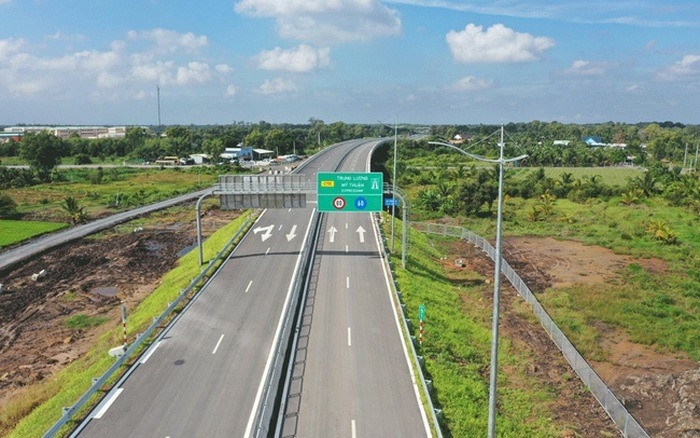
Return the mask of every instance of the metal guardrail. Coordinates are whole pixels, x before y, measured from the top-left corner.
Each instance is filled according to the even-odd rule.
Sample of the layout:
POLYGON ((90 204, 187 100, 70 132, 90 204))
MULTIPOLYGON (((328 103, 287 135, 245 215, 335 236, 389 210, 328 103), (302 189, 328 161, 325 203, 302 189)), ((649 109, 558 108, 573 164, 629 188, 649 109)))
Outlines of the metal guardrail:
POLYGON ((218 261, 222 258, 222 256, 230 251, 241 234, 247 230, 251 222, 252 214, 221 250, 200 273, 178 296, 166 309, 143 333, 137 334, 135 342, 129 346, 123 356, 119 357, 101 377, 97 378, 93 378, 91 387, 85 392, 75 404, 70 407, 63 408, 63 413, 61 417, 43 436, 45 438, 50 438, 55 436, 60 430, 64 426, 68 423, 73 416, 85 406, 88 402, 107 382, 141 346, 149 337, 164 321, 171 313, 199 283, 209 275, 218 261))
POLYGON ((402 297, 394 277, 394 270, 393 265, 389 259, 388 252, 389 244, 378 219, 374 221, 381 234, 385 250, 383 256, 383 262, 388 266, 391 277, 392 292, 396 301, 401 307, 403 317, 401 326, 403 334, 405 338, 411 340, 409 343, 411 356, 414 366, 419 372, 420 383, 424 394, 425 394, 430 412, 431 421, 434 427, 437 438, 443 438, 440 424, 438 417, 441 411, 435 408, 433 403, 431 390, 432 382, 425 379, 423 368, 423 358, 417 354, 415 346, 415 337, 411 335, 411 321, 409 317, 405 312, 405 307, 401 300, 402 297))
MULTIPOLYGON (((649 438, 648 434, 618 399, 613 392, 602 380, 547 313, 527 285, 505 260, 502 260, 502 272, 524 300, 529 304, 545 330, 581 380, 591 392, 612 420, 618 427, 625 437, 632 438, 649 438)), ((461 227, 438 224, 424 223, 413 223, 412 226, 417 230, 428 233, 450 236, 469 241, 486 252, 493 261, 496 257, 495 248, 485 239, 468 230, 461 227)))

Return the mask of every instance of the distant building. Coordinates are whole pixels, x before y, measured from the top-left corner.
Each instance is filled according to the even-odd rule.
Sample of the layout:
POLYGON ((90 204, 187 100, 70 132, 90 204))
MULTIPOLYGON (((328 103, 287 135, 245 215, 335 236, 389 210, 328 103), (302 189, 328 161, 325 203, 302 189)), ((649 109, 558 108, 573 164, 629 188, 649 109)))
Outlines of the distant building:
POLYGON ((4 128, 4 133, 11 133, 23 135, 29 132, 36 133, 46 131, 60 138, 64 139, 76 135, 81 138, 91 139, 104 138, 121 138, 125 137, 127 128, 126 126, 14 126, 4 128))

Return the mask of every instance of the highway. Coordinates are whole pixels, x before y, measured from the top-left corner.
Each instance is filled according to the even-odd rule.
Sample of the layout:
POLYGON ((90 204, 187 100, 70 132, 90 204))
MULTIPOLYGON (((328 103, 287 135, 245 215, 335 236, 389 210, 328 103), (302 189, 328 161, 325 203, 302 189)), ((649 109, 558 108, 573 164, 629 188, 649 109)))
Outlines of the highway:
MULTIPOLYGON (((281 320, 290 307, 293 277, 302 264, 301 254, 317 214, 314 199, 308 199, 305 209, 271 209, 264 212, 225 263, 196 298, 164 331, 88 417, 75 433, 81 437, 247 437, 256 435, 255 421, 266 377, 270 369, 275 341, 281 330, 281 320)), ((300 408, 295 417, 294 432, 295 436, 429 436, 425 414, 420 407, 392 306, 376 233, 370 214, 326 214, 325 226, 332 225, 339 230, 332 240, 325 230, 314 269, 320 272, 312 292, 317 296, 300 408)), ((367 156, 378 141, 355 140, 335 146, 312 158, 302 172, 315 183, 317 170, 334 171, 342 161, 342 170, 366 170, 367 156)))
MULTIPOLYGON (((381 258, 382 246, 370 213, 326 213, 322 225, 322 236, 314 263, 315 281, 311 284, 301 333, 305 338, 300 342, 281 434, 285 437, 346 437, 431 436, 426 415, 418 401, 418 394, 403 345, 386 272, 381 258)), ((372 143, 352 151, 338 171, 368 170, 372 143)))

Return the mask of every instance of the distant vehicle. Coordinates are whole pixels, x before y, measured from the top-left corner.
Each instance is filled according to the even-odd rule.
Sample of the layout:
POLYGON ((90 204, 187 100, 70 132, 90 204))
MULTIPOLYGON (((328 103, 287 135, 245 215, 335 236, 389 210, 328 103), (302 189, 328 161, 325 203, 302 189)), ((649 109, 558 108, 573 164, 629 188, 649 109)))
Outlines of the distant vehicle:
POLYGON ((156 160, 155 163, 157 165, 167 165, 174 166, 180 164, 180 160, 178 157, 174 156, 166 156, 164 157, 156 160))
POLYGON ((179 164, 184 165, 191 165, 195 164, 195 160, 193 158, 189 157, 184 157, 179 159, 179 164))

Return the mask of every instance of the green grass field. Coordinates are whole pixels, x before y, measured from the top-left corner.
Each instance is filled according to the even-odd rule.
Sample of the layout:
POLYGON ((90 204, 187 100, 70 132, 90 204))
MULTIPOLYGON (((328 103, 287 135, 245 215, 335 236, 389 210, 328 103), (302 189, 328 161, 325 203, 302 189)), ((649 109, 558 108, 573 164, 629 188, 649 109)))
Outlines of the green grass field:
POLYGON ((68 225, 64 223, 14 220, 0 220, 0 248, 6 247, 43 234, 53 232, 67 227, 68 225))

